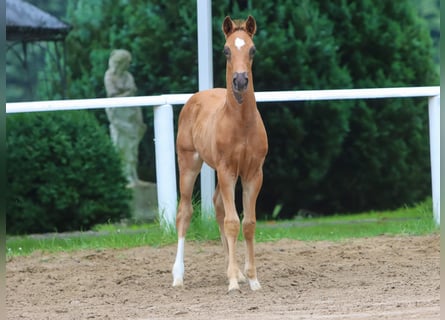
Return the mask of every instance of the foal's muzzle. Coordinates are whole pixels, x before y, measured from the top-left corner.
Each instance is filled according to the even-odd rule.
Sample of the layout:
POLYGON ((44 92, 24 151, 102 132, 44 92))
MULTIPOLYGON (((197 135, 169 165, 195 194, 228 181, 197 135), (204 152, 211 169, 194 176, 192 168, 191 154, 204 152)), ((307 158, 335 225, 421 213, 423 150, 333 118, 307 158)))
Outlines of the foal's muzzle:
POLYGON ((248 83, 248 77, 247 72, 243 72, 241 73, 235 72, 233 76, 233 87, 236 91, 240 92, 246 90, 248 83))

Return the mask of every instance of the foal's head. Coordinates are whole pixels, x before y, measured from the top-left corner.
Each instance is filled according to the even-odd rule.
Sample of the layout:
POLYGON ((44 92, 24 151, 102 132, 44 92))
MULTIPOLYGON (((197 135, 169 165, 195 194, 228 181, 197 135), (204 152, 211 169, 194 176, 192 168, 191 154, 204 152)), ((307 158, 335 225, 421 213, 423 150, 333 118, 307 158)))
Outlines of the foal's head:
POLYGON ((222 28, 226 38, 226 42, 224 48, 224 53, 227 59, 227 85, 228 89, 231 87, 238 102, 241 104, 242 100, 242 94, 250 85, 253 91, 252 79, 248 79, 252 77, 251 69, 256 49, 253 42, 253 37, 256 31, 256 23, 254 18, 250 15, 245 21, 233 20, 227 16, 224 20, 222 28))

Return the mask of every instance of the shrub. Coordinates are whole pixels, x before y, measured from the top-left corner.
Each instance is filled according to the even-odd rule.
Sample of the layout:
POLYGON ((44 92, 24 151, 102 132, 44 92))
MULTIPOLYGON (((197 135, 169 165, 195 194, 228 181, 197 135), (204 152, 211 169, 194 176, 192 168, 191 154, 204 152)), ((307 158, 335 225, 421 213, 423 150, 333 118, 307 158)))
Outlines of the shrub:
POLYGON ((121 171, 120 161, 110 140, 93 115, 83 111, 55 112, 20 114, 8 116, 7 121, 7 178, 6 213, 7 233, 12 234, 87 229, 98 223, 119 220, 129 215, 129 194, 125 187, 126 182, 121 171))

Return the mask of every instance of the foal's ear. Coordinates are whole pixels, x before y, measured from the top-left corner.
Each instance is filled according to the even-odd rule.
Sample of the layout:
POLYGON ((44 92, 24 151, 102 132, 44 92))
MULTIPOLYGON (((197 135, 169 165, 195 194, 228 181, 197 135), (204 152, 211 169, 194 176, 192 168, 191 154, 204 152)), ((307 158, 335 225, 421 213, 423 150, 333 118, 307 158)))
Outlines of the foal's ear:
POLYGON ((252 39, 256 31, 256 22, 253 16, 249 15, 247 19, 244 24, 245 24, 245 29, 248 34, 252 39))
POLYGON ((232 33, 236 30, 235 29, 236 25, 235 24, 230 17, 231 16, 226 16, 224 20, 222 25, 222 29, 224 33, 226 38, 232 33))

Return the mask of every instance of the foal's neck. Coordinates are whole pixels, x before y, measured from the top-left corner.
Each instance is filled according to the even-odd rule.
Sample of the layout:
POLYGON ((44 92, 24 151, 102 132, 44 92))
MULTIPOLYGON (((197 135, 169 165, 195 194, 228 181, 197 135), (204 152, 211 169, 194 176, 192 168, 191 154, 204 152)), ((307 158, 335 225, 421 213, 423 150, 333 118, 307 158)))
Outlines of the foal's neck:
MULTIPOLYGON (((253 86, 252 79, 248 79, 250 80, 247 88, 244 92, 240 93, 235 92, 230 81, 227 82, 226 99, 226 106, 231 114, 237 117, 241 120, 246 121, 253 120, 256 109, 257 109, 253 86), (241 96, 241 104, 235 96, 237 94, 241 96)), ((229 77, 226 79, 229 80, 229 77)))

